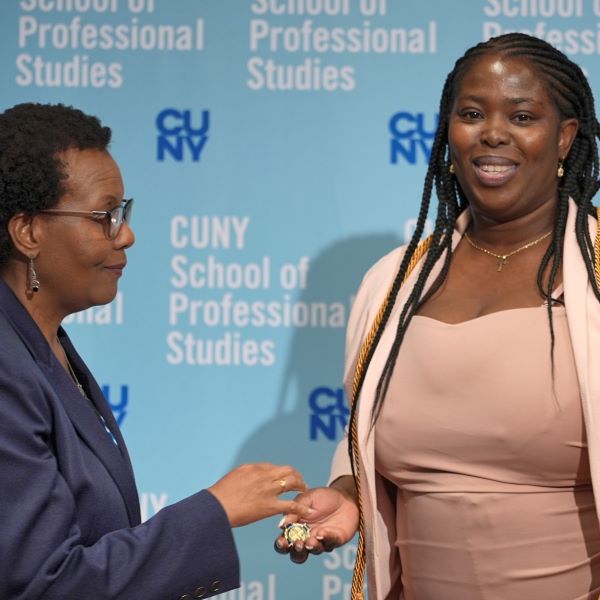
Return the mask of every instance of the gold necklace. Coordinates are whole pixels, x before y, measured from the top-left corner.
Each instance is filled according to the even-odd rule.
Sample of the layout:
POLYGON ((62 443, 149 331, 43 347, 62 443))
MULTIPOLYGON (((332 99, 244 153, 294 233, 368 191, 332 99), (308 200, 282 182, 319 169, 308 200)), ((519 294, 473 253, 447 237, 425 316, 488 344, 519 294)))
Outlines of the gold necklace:
POLYGON ((508 258, 520 252, 536 245, 549 236, 552 233, 552 229, 540 237, 506 254, 498 254, 479 246, 473 242, 466 232, 463 234, 468 243, 474 248, 497 259, 497 270, 498 272, 502 271, 503 266, 507 264, 508 258))
POLYGON ((66 351, 62 345, 62 343, 57 339, 58 343, 61 349, 67 365, 68 371, 73 381, 81 395, 85 398, 89 400, 89 399, 82 385, 79 381, 71 364, 68 358, 66 351))
POLYGON ((69 372, 72 378, 74 383, 79 391, 81 395, 87 399, 87 395, 82 385, 79 381, 69 360, 64 349, 63 349, 69 372))
POLYGON ((85 398, 98 417, 107 433, 113 442, 117 447, 119 446, 118 441, 108 426, 104 418, 98 409, 86 393, 82 385, 79 381, 69 360, 66 351, 60 342, 60 339, 58 342, 61 348, 66 361, 69 373, 73 381, 83 398, 85 398))

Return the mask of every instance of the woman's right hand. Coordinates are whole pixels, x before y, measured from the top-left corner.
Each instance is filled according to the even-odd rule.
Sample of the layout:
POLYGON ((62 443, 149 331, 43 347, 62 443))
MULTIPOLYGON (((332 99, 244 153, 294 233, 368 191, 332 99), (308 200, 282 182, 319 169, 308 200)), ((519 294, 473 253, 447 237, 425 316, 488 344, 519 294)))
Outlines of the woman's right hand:
POLYGON ((313 511, 308 518, 304 518, 298 513, 286 515, 281 524, 282 529, 288 524, 298 521, 305 522, 310 526, 310 537, 304 542, 299 541, 290 546, 284 536, 280 535, 275 542, 275 550, 280 553, 289 554, 292 561, 298 563, 306 562, 309 554, 319 554, 324 551, 329 551, 350 541, 357 531, 359 518, 355 487, 351 476, 346 476, 339 479, 329 487, 313 488, 297 496, 296 501, 302 505, 310 507, 313 511))
POLYGON ((208 489, 219 501, 223 507, 232 527, 242 526, 276 514, 296 513, 302 518, 310 518, 311 508, 294 500, 283 500, 279 498, 280 494, 291 491, 306 491, 306 485, 302 476, 297 470, 289 466, 280 466, 268 463, 242 464, 228 473, 208 489))

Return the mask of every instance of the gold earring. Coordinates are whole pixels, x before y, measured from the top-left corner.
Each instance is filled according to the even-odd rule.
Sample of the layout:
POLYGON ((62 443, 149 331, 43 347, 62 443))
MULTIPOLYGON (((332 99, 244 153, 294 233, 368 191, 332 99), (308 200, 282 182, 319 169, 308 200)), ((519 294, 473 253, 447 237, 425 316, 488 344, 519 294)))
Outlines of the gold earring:
POLYGON ((563 177, 565 172, 564 170, 563 163, 563 159, 559 159, 558 163, 557 176, 558 178, 562 178, 563 177))
POLYGON ((448 170, 451 175, 454 175, 455 173, 455 168, 453 163, 450 163, 448 170))

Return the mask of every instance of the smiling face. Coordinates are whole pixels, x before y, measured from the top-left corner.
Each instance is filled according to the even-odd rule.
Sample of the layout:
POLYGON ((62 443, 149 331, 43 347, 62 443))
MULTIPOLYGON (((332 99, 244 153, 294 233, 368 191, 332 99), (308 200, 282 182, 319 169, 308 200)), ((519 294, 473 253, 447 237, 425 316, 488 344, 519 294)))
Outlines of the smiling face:
MULTIPOLYGON (((124 222, 115 240, 108 240, 104 224, 87 217, 39 214, 35 216, 39 241, 39 252, 36 262, 36 270, 42 286, 39 296, 43 298, 50 311, 59 314, 68 314, 93 306, 110 302, 116 296, 118 280, 126 263, 125 250, 134 243, 133 230, 124 222)), ((92 211, 108 211, 119 205, 123 197, 123 183, 119 169, 109 153, 103 151, 70 149, 58 156, 65 164, 66 182, 66 192, 53 208, 63 210, 92 211)))
POLYGON ((458 84, 449 120, 449 147, 457 178, 474 212, 480 214, 492 222, 504 222, 524 216, 549 203, 556 204, 558 183, 557 172, 558 161, 565 158, 577 131, 576 119, 561 120, 558 110, 545 88, 546 83, 528 60, 520 58, 510 58, 497 54, 487 54, 475 60, 467 69, 458 84))

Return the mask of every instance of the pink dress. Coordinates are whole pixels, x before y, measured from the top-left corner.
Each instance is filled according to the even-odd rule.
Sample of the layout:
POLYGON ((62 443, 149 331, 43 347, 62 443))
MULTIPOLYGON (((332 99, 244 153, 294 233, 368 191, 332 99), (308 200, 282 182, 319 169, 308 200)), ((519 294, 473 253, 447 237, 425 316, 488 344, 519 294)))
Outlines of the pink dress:
POLYGON ((413 318, 406 335, 375 432, 376 469, 396 486, 396 543, 402 562, 405 600, 573 600, 596 599, 600 594, 600 531, 593 498, 579 391, 564 307, 553 307, 555 338, 553 379, 547 309, 540 307, 502 311, 454 325, 419 316, 413 318))

